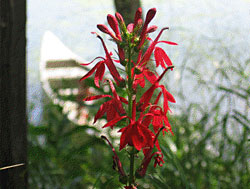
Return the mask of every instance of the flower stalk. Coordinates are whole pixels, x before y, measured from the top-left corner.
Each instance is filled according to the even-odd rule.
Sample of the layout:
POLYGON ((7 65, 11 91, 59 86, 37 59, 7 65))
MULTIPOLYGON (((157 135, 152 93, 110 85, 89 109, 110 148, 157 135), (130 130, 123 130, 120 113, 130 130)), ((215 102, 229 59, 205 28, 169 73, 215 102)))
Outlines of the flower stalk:
POLYGON ((142 18, 142 11, 140 7, 136 12, 134 22, 126 25, 121 15, 117 13, 113 16, 109 14, 106 18, 111 29, 101 23, 96 26, 100 31, 110 36, 113 41, 117 44, 117 50, 118 58, 114 59, 109 51, 100 35, 96 35, 101 41, 106 57, 98 57, 91 62, 86 64, 82 64, 83 66, 91 64, 98 59, 102 59, 80 80, 85 80, 96 72, 94 82, 97 87, 101 87, 101 83, 105 75, 105 67, 107 67, 117 86, 109 78, 103 81, 108 81, 112 94, 104 94, 87 97, 82 101, 91 101, 106 98, 110 99, 102 104, 95 116, 94 122, 106 115, 107 122, 102 128, 110 127, 112 129, 115 127, 120 127, 119 132, 121 133, 119 150, 123 150, 126 146, 130 146, 129 157, 129 171, 127 174, 124 170, 121 162, 115 149, 108 139, 104 136, 101 137, 107 141, 113 152, 113 167, 119 173, 121 183, 126 184, 125 188, 129 189, 136 188, 136 180, 144 176, 152 159, 155 160, 154 166, 158 165, 161 166, 164 162, 163 157, 158 140, 158 136, 162 133, 172 131, 171 126, 168 121, 167 114, 170 109, 168 103, 170 102, 175 103, 175 99, 160 82, 168 70, 172 71, 174 67, 167 53, 161 48, 156 45, 162 43, 169 45, 177 45, 176 43, 168 41, 159 41, 164 30, 169 29, 166 27, 162 29, 152 43, 147 34, 157 31, 157 25, 148 26, 156 13, 156 9, 153 8, 148 11, 144 24, 142 18), (160 75, 153 69, 147 65, 151 61, 150 57, 154 54, 156 67, 161 66, 164 70, 160 75), (142 152, 144 157, 139 165, 135 165, 135 158, 136 154, 142 152), (120 96, 116 91, 116 86, 126 91, 126 96, 120 96), (119 63, 124 67, 125 75, 122 75, 114 62, 119 63), (127 126, 122 127, 118 124, 122 119, 127 119, 127 126), (157 89, 162 89, 153 103, 152 101, 153 97, 157 89), (144 94, 137 94, 138 88, 144 88, 144 94), (147 80, 152 85, 147 89, 145 89, 145 84, 147 80), (161 96, 163 99, 163 108, 159 104, 161 96), (151 42, 151 43, 144 52, 145 44, 151 42), (135 166, 137 171, 135 172, 135 166))

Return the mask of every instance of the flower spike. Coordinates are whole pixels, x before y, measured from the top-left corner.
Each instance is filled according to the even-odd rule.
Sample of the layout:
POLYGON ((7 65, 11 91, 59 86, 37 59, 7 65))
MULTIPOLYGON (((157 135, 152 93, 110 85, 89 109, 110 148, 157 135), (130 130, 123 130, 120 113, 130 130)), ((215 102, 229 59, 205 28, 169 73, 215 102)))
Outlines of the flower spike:
POLYGON ((170 41, 159 41, 163 31, 168 29, 168 27, 162 28, 153 41, 148 35, 157 30, 157 26, 153 25, 149 25, 156 13, 156 9, 153 8, 148 11, 144 23, 142 17, 142 8, 137 8, 134 18, 133 23, 126 25, 121 14, 115 12, 115 16, 110 14, 106 16, 109 27, 103 24, 98 24, 97 27, 100 31, 110 36, 112 41, 116 43, 117 48, 115 50, 117 57, 112 60, 112 53, 108 51, 103 39, 99 35, 94 32, 100 40, 105 53, 105 57, 98 57, 89 63, 80 65, 86 66, 91 64, 98 59, 98 62, 91 68, 89 72, 80 79, 85 80, 95 73, 94 82, 97 87, 100 87, 100 81, 103 82, 103 80, 106 66, 113 78, 105 80, 111 91, 107 94, 99 94, 82 99, 85 101, 91 101, 105 98, 106 101, 101 104, 94 118, 94 123, 99 119, 103 117, 108 121, 101 128, 108 128, 121 127, 118 131, 121 135, 120 136, 119 151, 128 146, 127 150, 130 161, 130 168, 129 173, 126 173, 122 166, 121 162, 111 142, 104 136, 101 137, 107 141, 113 152, 113 167, 119 174, 119 181, 126 186, 123 188, 131 189, 137 187, 136 178, 144 177, 146 173, 151 160, 154 160, 154 167, 163 165, 164 161, 158 138, 161 132, 164 137, 166 132, 173 134, 172 129, 167 116, 170 110, 168 102, 175 103, 175 99, 165 86, 160 83, 168 70, 174 68, 173 64, 165 51, 156 45, 162 43, 170 45, 176 45, 178 44, 170 41), (134 172, 134 165, 138 162, 134 160, 141 151, 144 157, 139 165, 138 169, 134 172), (149 61, 155 61, 157 67, 161 66, 164 70, 159 74, 157 70, 151 66, 147 66, 149 61), (146 88, 144 93, 139 95, 141 88, 146 88), (146 85, 146 80, 149 81, 150 86, 146 85), (118 85, 120 90, 115 90, 118 85), (149 41, 149 47, 145 46, 149 41), (159 103, 162 97, 163 103, 159 103), (154 60, 151 59, 152 55, 154 55, 154 60), (154 98, 156 92, 159 94, 154 98), (124 67, 117 67, 118 64, 124 67))

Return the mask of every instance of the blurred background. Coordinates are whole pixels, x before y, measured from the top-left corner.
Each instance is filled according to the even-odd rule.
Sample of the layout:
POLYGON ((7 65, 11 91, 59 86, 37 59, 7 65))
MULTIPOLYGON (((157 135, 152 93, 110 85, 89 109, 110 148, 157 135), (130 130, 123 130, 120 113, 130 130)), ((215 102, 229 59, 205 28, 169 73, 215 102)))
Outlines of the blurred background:
MULTIPOLYGON (((138 182, 138 188, 250 188, 250 131, 250 40, 249 36, 250 26, 250 0, 206 0, 202 1, 192 0, 188 1, 180 0, 142 0, 141 4, 144 16, 148 9, 153 7, 157 8, 157 13, 151 24, 157 25, 159 29, 167 26, 171 29, 164 33, 161 39, 176 42, 179 46, 162 46, 170 57, 175 67, 174 71, 167 74, 163 82, 176 99, 176 104, 171 104, 172 113, 169 115, 174 134, 160 138, 165 159, 165 164, 161 167, 154 169, 151 163, 147 176, 138 182)), ((55 34, 70 50, 82 58, 85 62, 89 62, 97 56, 103 56, 104 52, 98 40, 90 32, 97 31, 96 24, 107 24, 106 15, 115 13, 118 5, 112 0, 87 1, 83 0, 27 0, 27 17, 28 89, 29 137, 29 188, 121 188, 116 172, 112 168, 112 153, 108 146, 99 137, 101 130, 97 127, 87 124, 77 124, 69 120, 62 107, 53 103, 53 99, 47 98, 40 81, 39 65, 41 57, 41 48, 43 35, 48 30, 55 34)), ((98 104, 88 106, 89 115, 88 120, 98 109, 98 104)), ((115 46, 109 41, 107 36, 102 35, 107 42, 109 50, 113 50, 115 46)), ((127 161, 125 152, 119 152, 119 157, 124 157, 121 161, 127 161)), ((86 83, 94 88, 93 81, 89 80, 86 83)), ((153 40, 157 33, 150 35, 153 40)), ((114 136, 109 136, 112 140, 116 141, 114 136)))

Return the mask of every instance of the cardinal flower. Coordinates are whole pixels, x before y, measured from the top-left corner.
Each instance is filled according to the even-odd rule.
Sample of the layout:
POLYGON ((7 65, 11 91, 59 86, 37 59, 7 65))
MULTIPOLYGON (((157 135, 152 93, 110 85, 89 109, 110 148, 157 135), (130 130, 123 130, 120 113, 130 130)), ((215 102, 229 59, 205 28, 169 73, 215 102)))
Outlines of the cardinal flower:
POLYGON ((159 47, 155 47, 154 56, 155 56, 156 66, 157 68, 160 64, 162 67, 162 68, 166 69, 165 63, 166 64, 168 65, 166 66, 172 66, 172 63, 170 59, 163 49, 159 47))
MULTIPOLYGON (((147 13, 144 22, 142 18, 142 10, 140 7, 135 14, 133 23, 126 25, 121 14, 115 12, 115 16, 109 14, 107 17, 108 26, 98 23, 97 28, 101 31, 110 36, 112 41, 116 43, 117 47, 116 52, 119 58, 111 59, 112 53, 109 52, 102 38, 98 34, 97 36, 101 41, 106 56, 95 58, 100 60, 81 80, 87 79, 95 73, 94 83, 98 88, 103 80, 106 66, 118 87, 124 97, 119 96, 112 81, 107 80, 113 94, 107 94, 97 95, 85 98, 84 101, 89 101, 106 98, 109 99, 101 105, 93 120, 95 122, 106 114, 107 123, 102 128, 108 128, 118 127, 121 134, 120 139, 119 150, 123 149, 127 146, 132 146, 129 152, 130 166, 130 170, 127 174, 123 168, 120 160, 113 146, 105 136, 101 137, 107 141, 113 152, 113 166, 118 172, 120 176, 120 182, 127 186, 125 188, 131 189, 137 186, 135 179, 144 176, 151 161, 154 161, 154 167, 160 166, 164 163, 163 156, 158 139, 159 133, 172 132, 167 115, 170 110, 168 103, 170 102, 175 103, 175 99, 168 91, 165 86, 160 83, 166 72, 174 67, 166 52, 160 47, 156 47, 160 43, 164 43, 170 45, 178 45, 170 41, 160 41, 161 36, 168 27, 162 28, 154 40, 150 39, 148 34, 156 31, 157 26, 153 25, 149 25, 156 13, 156 8, 150 9, 147 13), (156 70, 148 66, 153 54, 157 68, 160 66, 165 70, 159 75, 156 70), (138 167, 135 158, 140 151, 143 152, 144 157, 138 167), (139 88, 145 88, 146 79, 151 84, 142 95, 138 94, 139 88), (123 72, 124 78, 122 78, 114 62, 119 63, 124 67, 119 67, 123 72), (157 90, 161 91, 152 103, 152 99, 157 90), (160 98, 163 98, 163 105, 159 104, 160 98), (137 165, 136 178, 134 169, 137 165), (145 46, 149 41, 149 47, 145 46)), ((93 61, 88 64, 83 65, 90 65, 93 61)))
POLYGON ((173 134, 170 123, 169 122, 167 116, 167 112, 164 112, 161 107, 157 105, 162 94, 162 92, 160 92, 155 101, 154 104, 150 105, 149 106, 148 114, 145 117, 143 121, 143 124, 149 127, 150 124, 152 124, 154 132, 157 133, 162 127, 162 131, 164 135, 164 132, 168 132, 169 131, 173 134))
POLYGON ((109 95, 98 95, 85 98, 83 101, 90 101, 108 97, 108 98, 112 98, 110 100, 103 103, 95 116, 94 121, 94 123, 106 113, 107 117, 107 120, 110 121, 121 117, 121 116, 126 114, 126 112, 123 107, 122 104, 122 102, 127 103, 127 100, 122 97, 118 96, 118 95, 113 84, 111 80, 108 80, 109 84, 113 94, 113 96, 109 95))
POLYGON ((134 146, 139 152, 142 148, 152 147, 153 145, 153 140, 152 136, 153 134, 146 126, 141 123, 143 122, 139 120, 134 122, 132 120, 131 123, 127 126, 119 130, 120 133, 121 131, 120 148, 118 149, 122 150, 126 145, 134 146))
POLYGON ((160 75, 155 83, 144 93, 140 99, 139 104, 140 107, 143 112, 147 106, 148 107, 150 105, 150 101, 152 97, 155 90, 155 89, 160 88, 162 89, 162 91, 164 98, 164 110, 166 113, 169 109, 168 105, 168 101, 175 103, 175 100, 171 93, 169 93, 166 89, 164 85, 159 85, 160 80, 162 79, 168 69, 172 68, 173 67, 168 67, 168 68, 164 70, 164 72, 160 75))
MULTIPOLYGON (((140 63, 139 64, 140 67, 146 66, 147 62, 149 61, 152 54, 155 49, 157 44, 160 43, 165 43, 171 45, 177 45, 179 44, 169 41, 159 41, 159 39, 162 34, 164 30, 168 29, 170 28, 166 27, 162 29, 157 36, 154 41, 150 44, 148 48, 141 59, 140 63)), ((158 52, 156 52, 157 56, 159 55, 159 49, 157 50, 158 52)), ((163 53, 161 52, 160 52, 161 54, 163 53)))
POLYGON ((144 177, 146 173, 148 166, 151 161, 152 157, 156 156, 155 157, 155 161, 154 166, 155 168, 157 164, 160 166, 162 166, 162 163, 164 163, 163 159, 163 155, 160 148, 158 141, 158 137, 160 133, 163 128, 162 128, 160 129, 159 129, 156 135, 156 136, 153 137, 153 146, 149 147, 150 148, 145 148, 143 151, 144 155, 144 159, 143 159, 141 164, 139 168, 137 169, 136 174, 137 177, 140 178, 144 177), (154 145, 155 146, 156 146, 158 150, 157 152, 153 152, 154 145))
POLYGON ((100 57, 95 58, 92 62, 85 64, 80 64, 84 66, 85 66, 89 65, 94 62, 94 60, 99 59, 103 59, 97 63, 91 70, 80 79, 80 81, 82 81, 88 78, 96 71, 94 82, 95 84, 99 89, 100 86, 99 81, 102 81, 104 75, 105 69, 105 63, 107 60, 107 56, 106 58, 100 57))
POLYGON ((132 116, 132 118, 130 118, 130 124, 127 126, 119 130, 122 134, 121 133, 120 146, 120 150, 121 150, 127 145, 128 145, 135 147, 139 152, 142 148, 146 148, 150 147, 150 149, 153 145, 154 135, 152 131, 150 131, 148 127, 144 125, 143 125, 142 121, 145 115, 142 112, 139 117, 137 121, 136 118, 136 101, 134 97, 133 101, 132 116))

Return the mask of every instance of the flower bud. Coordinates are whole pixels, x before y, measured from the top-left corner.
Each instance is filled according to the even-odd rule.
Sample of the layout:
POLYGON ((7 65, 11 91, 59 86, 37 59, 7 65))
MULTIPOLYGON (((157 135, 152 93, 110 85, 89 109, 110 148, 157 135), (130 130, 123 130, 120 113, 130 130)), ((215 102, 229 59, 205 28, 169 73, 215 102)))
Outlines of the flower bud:
POLYGON ((104 33, 109 34, 114 40, 118 40, 117 39, 114 35, 108 28, 106 25, 102 24, 98 24, 97 27, 98 29, 104 33))
POLYGON ((147 13, 145 23, 147 26, 149 23, 154 17, 156 13, 156 8, 151 8, 147 13))
POLYGON ((121 40, 120 31, 119 32, 118 22, 116 18, 112 15, 108 14, 107 19, 108 22, 110 26, 115 33, 117 38, 120 40, 121 40))
POLYGON ((153 25, 148 28, 147 29, 147 33, 151 33, 157 30, 158 27, 155 25, 153 25))

